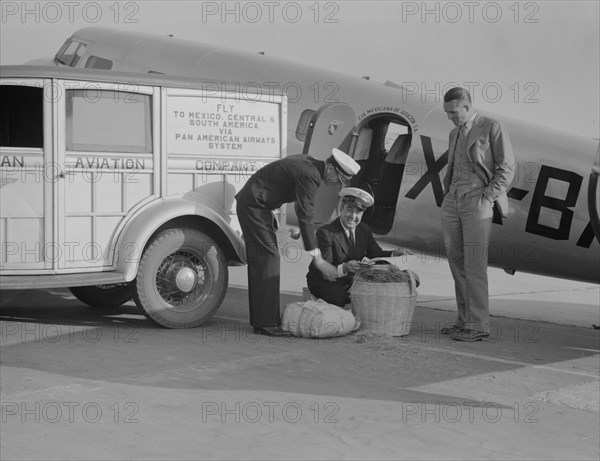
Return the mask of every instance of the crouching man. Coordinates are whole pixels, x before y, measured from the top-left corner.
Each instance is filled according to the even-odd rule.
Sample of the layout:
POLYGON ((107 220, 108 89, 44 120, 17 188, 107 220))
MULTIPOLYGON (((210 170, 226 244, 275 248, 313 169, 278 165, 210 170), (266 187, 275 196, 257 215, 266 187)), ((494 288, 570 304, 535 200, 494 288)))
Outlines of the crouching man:
POLYGON ((359 188, 348 187, 341 190, 338 208, 339 217, 317 230, 317 243, 323 259, 337 267, 338 278, 331 280, 327 280, 311 261, 307 275, 307 285, 312 295, 334 305, 345 307, 351 300, 348 292, 353 280, 353 274, 362 267, 366 267, 359 262, 365 257, 369 258, 399 256, 406 253, 402 250, 384 251, 376 242, 368 225, 361 222, 364 210, 373 205, 374 199, 369 193, 359 188))

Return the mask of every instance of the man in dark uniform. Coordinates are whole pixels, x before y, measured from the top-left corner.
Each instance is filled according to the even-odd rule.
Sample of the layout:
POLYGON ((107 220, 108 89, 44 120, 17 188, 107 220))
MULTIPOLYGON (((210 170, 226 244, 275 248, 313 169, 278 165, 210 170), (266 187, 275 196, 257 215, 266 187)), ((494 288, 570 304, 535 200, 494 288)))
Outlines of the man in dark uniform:
POLYGON ((348 292, 353 280, 353 274, 364 266, 360 261, 365 257, 369 258, 401 256, 406 253, 402 250, 384 251, 376 242, 368 225, 361 222, 362 216, 365 209, 373 205, 374 199, 369 193, 359 188, 347 187, 340 192, 339 217, 331 222, 319 228, 317 232, 317 241, 323 258, 337 268, 336 279, 332 280, 325 278, 315 265, 311 262, 307 276, 307 285, 312 295, 329 303, 343 307, 350 303, 350 298, 348 292))
POLYGON ((323 161, 304 155, 289 156, 268 164, 253 175, 236 196, 237 202, 237 213, 245 242, 248 267, 248 280, 250 321, 255 333, 273 336, 288 336, 280 327, 280 260, 275 229, 275 219, 272 211, 287 203, 295 202, 295 209, 305 249, 313 256, 313 263, 325 279, 333 280, 337 275, 337 269, 322 258, 316 242, 313 218, 314 198, 321 183, 337 183, 348 184, 353 175, 359 172, 360 166, 350 157, 338 149, 333 149, 333 153, 327 160, 323 161))

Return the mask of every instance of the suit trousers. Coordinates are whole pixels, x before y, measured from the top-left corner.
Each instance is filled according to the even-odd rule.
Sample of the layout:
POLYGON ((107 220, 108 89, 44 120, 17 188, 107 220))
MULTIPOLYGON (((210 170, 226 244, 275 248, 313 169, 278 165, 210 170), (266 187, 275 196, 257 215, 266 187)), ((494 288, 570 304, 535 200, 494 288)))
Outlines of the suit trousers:
POLYGON ((323 280, 312 272, 307 273, 307 285, 312 295, 318 298, 322 299, 328 303, 336 305, 343 308, 351 301, 348 291, 352 283, 352 277, 348 276, 339 278, 334 281, 323 280))
POLYGON ((238 197, 237 212, 246 248, 248 277, 249 305, 250 324, 256 327, 279 326, 281 322, 280 317, 280 259, 274 225, 274 216, 271 210, 254 199, 244 200, 244 197, 238 197))
POLYGON ((487 270, 488 262, 488 253, 493 213, 493 205, 480 193, 468 194, 464 196, 459 196, 455 193, 449 192, 444 197, 441 209, 441 214, 445 248, 454 282, 458 314, 455 324, 461 327, 481 331, 489 332, 489 303, 487 270))

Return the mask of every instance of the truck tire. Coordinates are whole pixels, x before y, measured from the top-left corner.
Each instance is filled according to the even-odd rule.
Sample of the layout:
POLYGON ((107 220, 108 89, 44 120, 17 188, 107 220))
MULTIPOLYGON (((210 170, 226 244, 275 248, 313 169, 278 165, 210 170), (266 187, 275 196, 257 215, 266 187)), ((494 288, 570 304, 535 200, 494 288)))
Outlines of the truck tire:
POLYGON ((76 298, 82 302, 92 307, 99 308, 115 308, 125 303, 133 298, 135 291, 135 285, 132 283, 99 285, 93 286, 70 287, 69 289, 76 298))
POLYGON ((226 293, 228 284, 228 270, 223 252, 215 242, 202 232, 187 228, 165 230, 152 241, 142 256, 138 270, 134 300, 145 316, 162 326, 168 328, 187 328, 196 327, 210 318, 220 306, 226 293))

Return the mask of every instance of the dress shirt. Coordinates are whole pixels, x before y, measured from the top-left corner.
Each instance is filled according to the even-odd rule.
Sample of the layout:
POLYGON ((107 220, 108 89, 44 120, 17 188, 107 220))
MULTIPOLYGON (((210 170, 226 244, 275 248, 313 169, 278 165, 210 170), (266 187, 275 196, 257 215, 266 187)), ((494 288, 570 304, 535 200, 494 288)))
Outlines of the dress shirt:
MULTIPOLYGON (((341 224, 345 234, 349 241, 350 242, 354 241, 356 245, 354 230, 351 230, 345 227, 343 223, 340 220, 340 224, 341 224), (350 234, 352 234, 352 239, 350 238, 350 234)), ((343 268, 344 263, 343 263, 337 266, 338 277, 343 277, 347 275, 347 271, 346 273, 343 268)))

